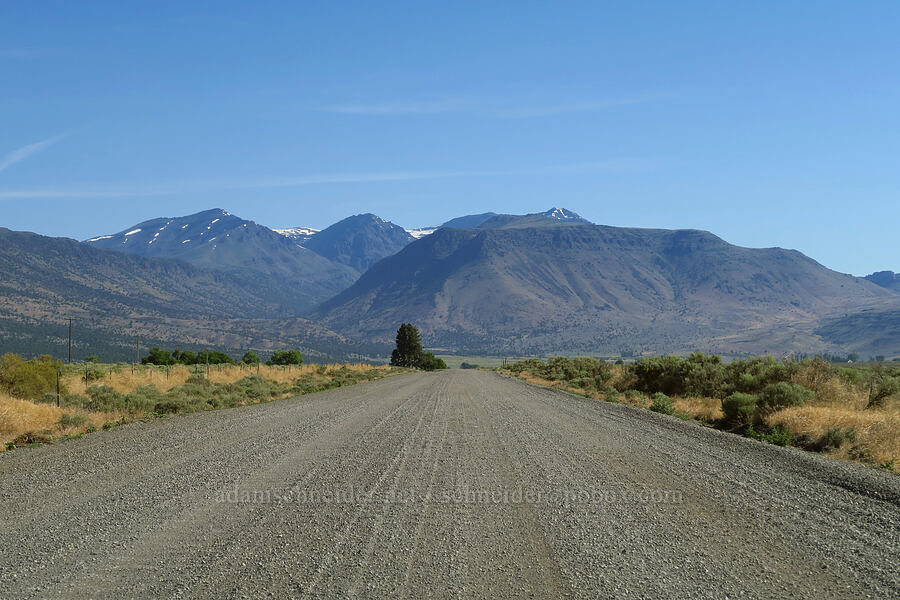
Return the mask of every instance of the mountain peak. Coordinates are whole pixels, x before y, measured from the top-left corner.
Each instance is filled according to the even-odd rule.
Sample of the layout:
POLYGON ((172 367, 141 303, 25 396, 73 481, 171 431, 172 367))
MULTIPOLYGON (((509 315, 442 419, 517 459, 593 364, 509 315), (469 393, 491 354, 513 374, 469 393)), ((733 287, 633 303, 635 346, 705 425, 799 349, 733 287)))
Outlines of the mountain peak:
POLYGON ((576 222, 588 223, 590 222, 573 211, 563 208, 554 207, 540 214, 559 221, 576 222))
POLYGON ((397 252, 415 239, 409 232, 391 222, 371 213, 364 213, 348 217, 309 237, 304 243, 305 247, 329 259, 362 272, 378 261, 397 252))

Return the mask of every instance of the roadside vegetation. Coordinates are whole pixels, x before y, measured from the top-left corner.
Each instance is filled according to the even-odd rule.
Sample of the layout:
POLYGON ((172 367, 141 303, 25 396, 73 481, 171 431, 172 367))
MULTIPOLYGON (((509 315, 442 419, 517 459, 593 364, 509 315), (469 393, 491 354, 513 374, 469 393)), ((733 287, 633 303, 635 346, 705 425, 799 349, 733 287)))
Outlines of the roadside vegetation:
POLYGON ((86 363, 79 365, 65 365, 47 356, 27 361, 16 355, 8 354, 0 358, 0 450, 38 443, 48 443, 139 419, 232 407, 271 401, 378 379, 406 371, 402 368, 362 364, 348 365, 292 365, 296 355, 288 355, 286 364, 247 364, 143 365, 86 363), (57 371, 61 374, 57 395, 57 371))
POLYGON ((893 471, 900 470, 900 366, 880 364, 835 365, 821 358, 777 361, 770 356, 739 360, 726 364, 717 356, 697 353, 685 358, 670 356, 647 358, 631 364, 612 364, 592 358, 572 358, 528 359, 510 364, 501 370, 530 382, 569 391, 587 397, 636 406, 686 419, 695 419, 717 428, 783 446, 794 446, 880 467, 893 471))

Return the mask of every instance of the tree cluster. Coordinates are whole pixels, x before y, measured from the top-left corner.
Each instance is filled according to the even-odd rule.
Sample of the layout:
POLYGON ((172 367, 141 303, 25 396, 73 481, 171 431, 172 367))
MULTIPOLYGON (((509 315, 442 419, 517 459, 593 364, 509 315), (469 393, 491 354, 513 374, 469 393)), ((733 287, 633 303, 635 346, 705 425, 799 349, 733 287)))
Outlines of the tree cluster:
POLYGON ((236 364, 236 361, 226 353, 217 351, 204 350, 197 353, 187 350, 176 350, 171 352, 158 347, 154 347, 149 350, 148 355, 141 360, 142 364, 149 364, 162 366, 179 364, 186 365, 209 364, 236 364))

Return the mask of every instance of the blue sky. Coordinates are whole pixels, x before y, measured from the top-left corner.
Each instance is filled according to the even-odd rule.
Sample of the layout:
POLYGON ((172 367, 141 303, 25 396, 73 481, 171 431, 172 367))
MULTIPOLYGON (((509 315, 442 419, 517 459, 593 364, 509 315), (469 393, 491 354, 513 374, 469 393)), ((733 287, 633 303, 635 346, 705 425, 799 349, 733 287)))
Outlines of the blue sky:
POLYGON ((621 226, 707 229, 740 246, 796 248, 834 269, 859 275, 882 269, 900 270, 897 242, 900 207, 900 2, 453 2, 47 2, 0 2, 0 226, 82 239, 120 230, 141 220, 219 207, 269 226, 325 226, 353 213, 372 212, 407 227, 435 224, 463 214, 488 211, 526 213, 563 205, 598 223, 621 226))

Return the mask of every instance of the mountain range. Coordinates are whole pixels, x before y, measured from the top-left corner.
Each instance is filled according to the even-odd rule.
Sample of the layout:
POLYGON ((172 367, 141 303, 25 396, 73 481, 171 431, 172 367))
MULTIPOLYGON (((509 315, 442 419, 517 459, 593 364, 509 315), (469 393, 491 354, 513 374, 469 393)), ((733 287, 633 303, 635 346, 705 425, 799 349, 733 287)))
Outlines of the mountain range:
POLYGON ((633 355, 701 350, 729 353, 862 351, 890 355, 900 354, 900 336, 890 334, 900 326, 899 276, 887 271, 862 278, 836 273, 794 250, 740 248, 704 231, 620 228, 596 225, 567 209, 553 208, 540 214, 516 215, 488 213, 458 217, 439 226, 406 229, 370 213, 352 216, 321 230, 304 226, 274 230, 216 208, 189 216, 158 218, 81 242, 2 230, 0 245, 0 348, 60 346, 61 318, 75 315, 98 349, 119 352, 136 333, 168 343, 266 348, 294 344, 320 356, 344 356, 363 347, 370 355, 387 349, 400 322, 415 322, 429 347, 492 354, 600 353, 633 355))
POLYGON ((154 343, 174 347, 212 347, 237 350, 249 348, 269 349, 292 343, 315 356, 344 356, 360 349, 348 345, 346 338, 288 311, 256 286, 255 277, 197 267, 179 260, 145 257, 100 249, 67 238, 52 238, 0 228, 0 352, 64 355, 66 340, 66 320, 74 319, 76 355, 101 354, 106 360, 128 360, 133 357, 137 334, 142 336, 145 348, 154 343))
POLYGON ((239 218, 221 209, 214 209, 183 217, 159 218, 139 223, 117 233, 90 238, 86 243, 95 247, 139 256, 177 259, 197 266, 231 273, 253 281, 254 288, 294 313, 310 308, 349 286, 359 276, 359 272, 305 248, 289 237, 253 222, 239 218))
POLYGON ((702 350, 740 352, 799 349, 823 350, 830 345, 807 330, 820 318, 900 300, 900 296, 863 279, 833 272, 798 252, 780 249, 748 249, 731 245, 705 231, 618 228, 594 225, 568 211, 524 216, 497 215, 470 229, 441 229, 372 267, 352 286, 320 306, 311 316, 333 329, 361 338, 388 340, 397 322, 410 320, 421 325, 425 342, 432 346, 525 354, 549 352, 654 352, 702 350), (786 327, 797 334, 783 340, 786 327))

